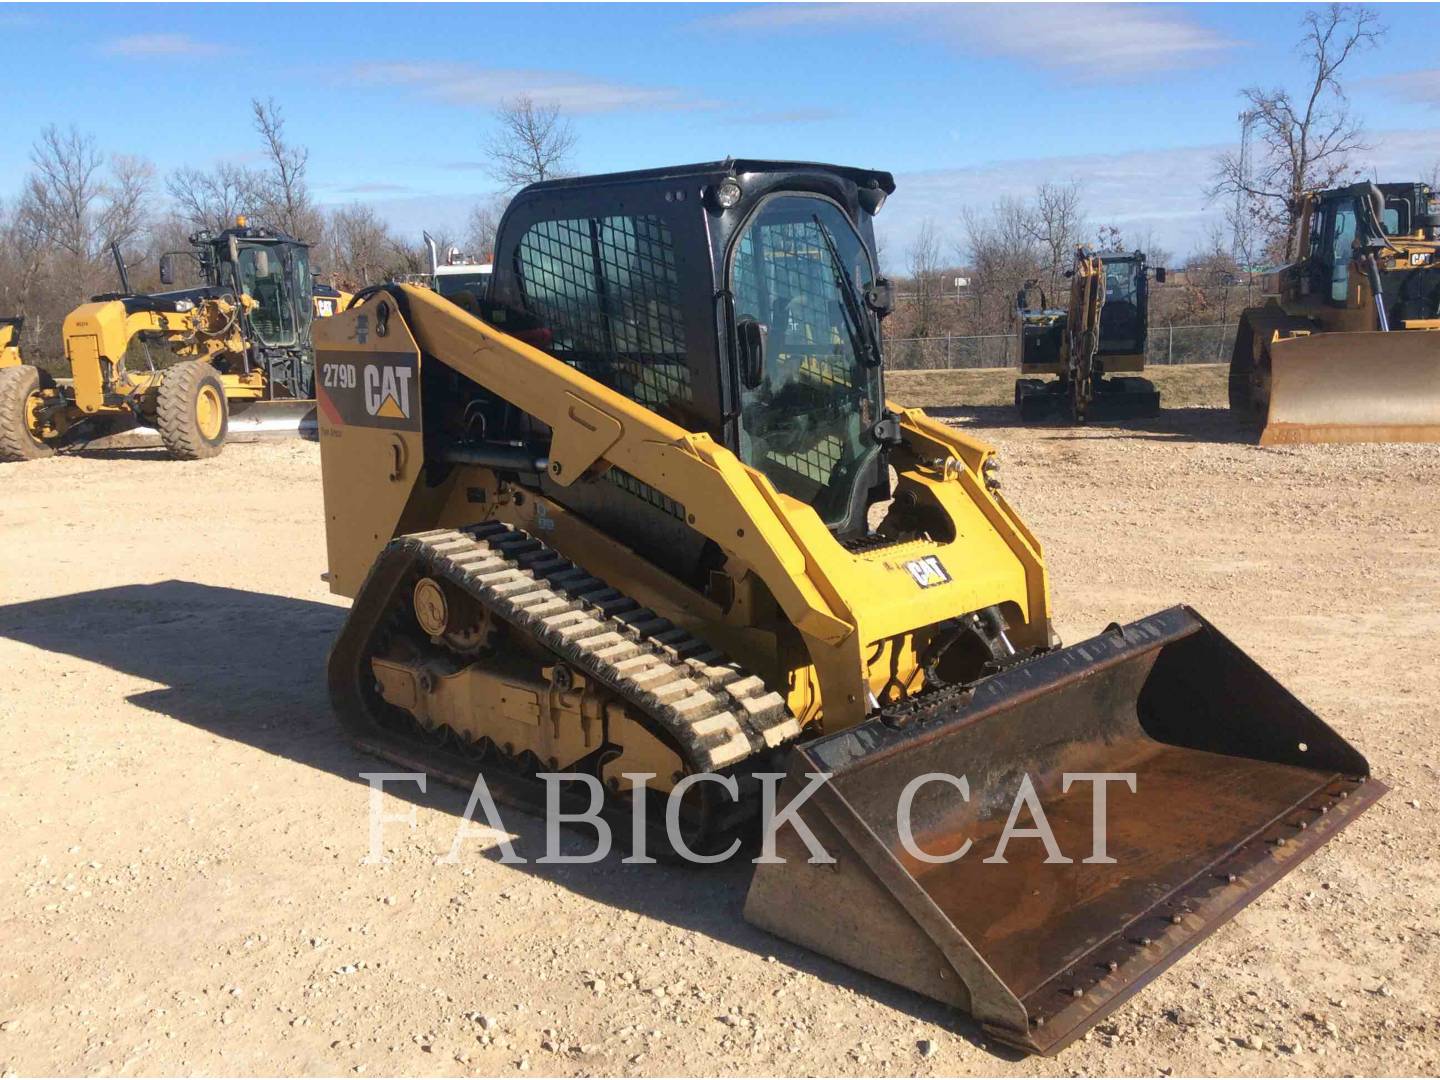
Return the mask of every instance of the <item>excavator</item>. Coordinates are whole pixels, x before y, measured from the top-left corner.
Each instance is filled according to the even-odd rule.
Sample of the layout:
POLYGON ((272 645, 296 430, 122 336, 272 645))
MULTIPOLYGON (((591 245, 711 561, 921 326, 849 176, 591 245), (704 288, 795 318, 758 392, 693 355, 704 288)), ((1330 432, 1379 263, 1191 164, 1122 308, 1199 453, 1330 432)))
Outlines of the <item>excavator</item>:
POLYGON ((1164 267, 1148 268, 1143 251, 1095 253, 1080 245, 1076 250, 1071 271, 1068 307, 1061 309, 1049 308, 1042 289, 1040 308, 1031 308, 1029 298, 1038 283, 1030 281, 1017 297, 1017 323, 1022 376, 1015 385, 1015 406, 1024 421, 1065 417, 1077 422, 1151 417, 1159 412, 1159 395, 1152 383, 1134 374, 1144 370, 1148 332, 1149 278, 1163 284, 1166 274, 1164 267), (1036 375, 1057 376, 1053 381, 1040 380, 1036 375))
POLYGON ((164 447, 177 459, 201 459, 218 454, 231 433, 295 432, 314 414, 312 323, 316 318, 338 310, 349 296, 311 281, 306 243, 240 219, 230 229, 192 234, 190 250, 161 256, 161 284, 174 285, 177 258, 192 259, 201 285, 165 292, 138 295, 130 288, 128 268, 117 247, 112 250, 122 291, 98 296, 69 313, 61 327, 65 353, 73 378, 60 385, 47 371, 22 363, 18 355, 0 355, 0 462, 48 457, 58 447, 139 426, 157 430, 164 447))
POLYGON ((1260 444, 1440 441, 1440 194, 1423 183, 1362 183, 1306 194, 1300 199, 1287 265, 1269 275, 1267 304, 1242 312, 1229 371, 1229 402, 1232 413, 1248 424, 1261 424, 1260 444))
POLYGON ((713 862, 761 841, 744 917, 774 934, 971 1013, 1000 1042, 1047 1054, 1074 1040, 1356 818, 1385 791, 1362 755, 1193 609, 1177 605, 1064 648, 1052 632, 1049 581, 1040 544, 1004 496, 993 447, 885 397, 882 326, 894 289, 878 272, 873 220, 896 185, 889 173, 812 163, 730 159, 714 163, 546 181, 522 189, 501 218, 490 286, 472 312, 427 287, 393 283, 360 290, 347 310, 316 327, 321 458, 330 590, 353 601, 328 657, 329 694, 344 731, 363 750, 467 788, 483 778, 494 799, 539 810, 546 771, 567 774, 557 805, 614 821, 618 836, 647 821, 657 855, 713 862))

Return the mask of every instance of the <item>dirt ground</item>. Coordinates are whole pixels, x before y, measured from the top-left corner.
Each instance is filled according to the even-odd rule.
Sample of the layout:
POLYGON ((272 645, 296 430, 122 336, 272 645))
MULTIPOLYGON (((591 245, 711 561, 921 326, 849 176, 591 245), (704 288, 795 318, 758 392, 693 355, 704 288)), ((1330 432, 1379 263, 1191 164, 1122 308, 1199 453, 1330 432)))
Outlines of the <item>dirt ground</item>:
MULTIPOLYGON (((317 447, 302 443, 232 446, 213 462, 174 463, 142 450, 0 466, 0 836, 0 1068, 17 1073, 728 1074, 1434 1074, 1440 1070, 1440 873, 1436 859, 1440 670, 1440 446, 1255 448, 1218 407, 1219 377, 1191 370, 1160 419, 1118 427, 1015 429, 1003 408, 1007 372, 969 381, 896 375, 891 396, 928 407, 1002 448, 1004 489, 1047 548, 1059 632, 1068 642, 1181 600, 1198 608, 1362 750, 1393 790, 1382 803, 1057 1059, 1022 1059, 987 1044, 971 1023, 930 1002, 772 939, 739 918, 749 868, 502 865, 472 843, 457 865, 442 865, 465 795, 441 786, 387 799, 387 812, 415 811, 416 826, 387 825, 388 865, 365 865, 369 792, 359 773, 383 767, 346 747, 329 713, 322 666, 345 609, 326 593, 317 447)), ((544 850, 540 824, 509 814, 522 854, 544 850)))

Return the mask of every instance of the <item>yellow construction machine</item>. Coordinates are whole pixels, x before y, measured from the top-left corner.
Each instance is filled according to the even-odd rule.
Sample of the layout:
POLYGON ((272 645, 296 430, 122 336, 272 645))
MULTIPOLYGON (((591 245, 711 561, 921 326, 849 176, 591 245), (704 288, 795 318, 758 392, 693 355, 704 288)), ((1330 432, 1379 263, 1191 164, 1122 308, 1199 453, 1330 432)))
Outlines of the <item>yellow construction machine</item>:
POLYGON ((159 265, 162 284, 174 284, 176 257, 193 259, 201 285, 157 294, 137 294, 130 289, 128 269, 117 247, 113 251, 122 291, 93 298, 67 315, 61 333, 72 378, 65 384, 14 356, 0 356, 0 461, 39 458, 72 441, 86 441, 137 425, 156 429, 165 447, 178 459, 198 459, 219 453, 230 433, 296 432, 313 419, 313 349, 310 332, 315 317, 336 311, 349 296, 311 281, 306 243, 280 233, 248 225, 241 217, 234 228, 191 236, 191 250, 166 254, 159 265))
POLYGON ((23 319, 12 317, 0 317, 0 368, 21 364, 20 341, 21 331, 23 327, 23 319))
POLYGON ((1231 411, 1246 420, 1263 423, 1260 444, 1298 443, 1440 441, 1440 195, 1424 183, 1362 184, 1304 195, 1298 210, 1289 263, 1271 275, 1269 302, 1242 313, 1230 366, 1229 395, 1231 411))
POLYGON ((537 771, 578 773, 564 799, 597 797, 627 838, 632 815, 674 816, 650 849, 724 857, 756 822, 778 773, 780 807, 826 777, 793 817, 772 821, 773 857, 761 860, 744 910, 757 926, 972 1013, 1000 1040, 1031 1051, 1052 1052, 1076 1037, 1330 838, 1384 792, 1363 757, 1193 610, 1176 606, 1065 649, 1053 639, 1042 549, 1001 493, 995 452, 979 440, 884 398, 881 327, 893 290, 878 274, 872 219, 894 187, 890 174, 824 165, 730 159, 719 163, 543 182, 522 190, 502 217, 489 290, 474 313, 425 287, 393 284, 363 290, 346 312, 317 326, 318 391, 330 589, 354 602, 329 656, 329 689, 340 721, 360 747, 462 786, 482 775, 497 798, 539 807, 537 771), (811 863, 810 834, 834 861, 811 863))
POLYGON ((1077 422, 1151 417, 1159 411, 1159 396, 1152 383, 1134 374, 1144 370, 1148 335, 1149 281, 1165 282, 1164 267, 1148 268, 1143 251, 1096 253, 1077 247, 1070 277, 1070 295, 1066 309, 1049 308, 1042 290, 1039 309, 1029 305, 1037 282, 1028 282, 1017 298, 1017 323, 1022 376, 1015 384, 1015 407, 1024 420, 1064 417, 1077 422), (1055 376, 1051 382, 1037 375, 1055 376))

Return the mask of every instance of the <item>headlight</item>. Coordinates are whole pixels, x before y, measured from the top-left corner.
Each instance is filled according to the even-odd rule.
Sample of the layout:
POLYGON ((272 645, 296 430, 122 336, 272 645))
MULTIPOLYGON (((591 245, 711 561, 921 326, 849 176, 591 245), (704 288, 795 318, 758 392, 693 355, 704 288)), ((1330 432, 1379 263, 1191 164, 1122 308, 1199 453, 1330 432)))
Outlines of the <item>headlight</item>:
POLYGON ((742 190, 737 180, 733 177, 728 177, 713 189, 713 198, 716 205, 723 210, 728 210, 737 205, 742 196, 742 190))

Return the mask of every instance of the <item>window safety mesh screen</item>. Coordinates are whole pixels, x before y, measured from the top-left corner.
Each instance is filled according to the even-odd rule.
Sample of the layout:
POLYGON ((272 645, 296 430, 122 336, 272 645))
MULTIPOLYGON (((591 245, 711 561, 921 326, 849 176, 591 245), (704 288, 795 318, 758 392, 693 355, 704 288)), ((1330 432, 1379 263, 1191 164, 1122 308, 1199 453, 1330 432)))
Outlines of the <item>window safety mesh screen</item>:
POLYGON ((672 234, 665 222, 651 215, 545 221, 533 225, 522 238, 517 254, 519 277, 527 311, 551 331, 553 355, 610 387, 647 406, 660 406, 671 401, 690 402, 692 396, 672 234))

